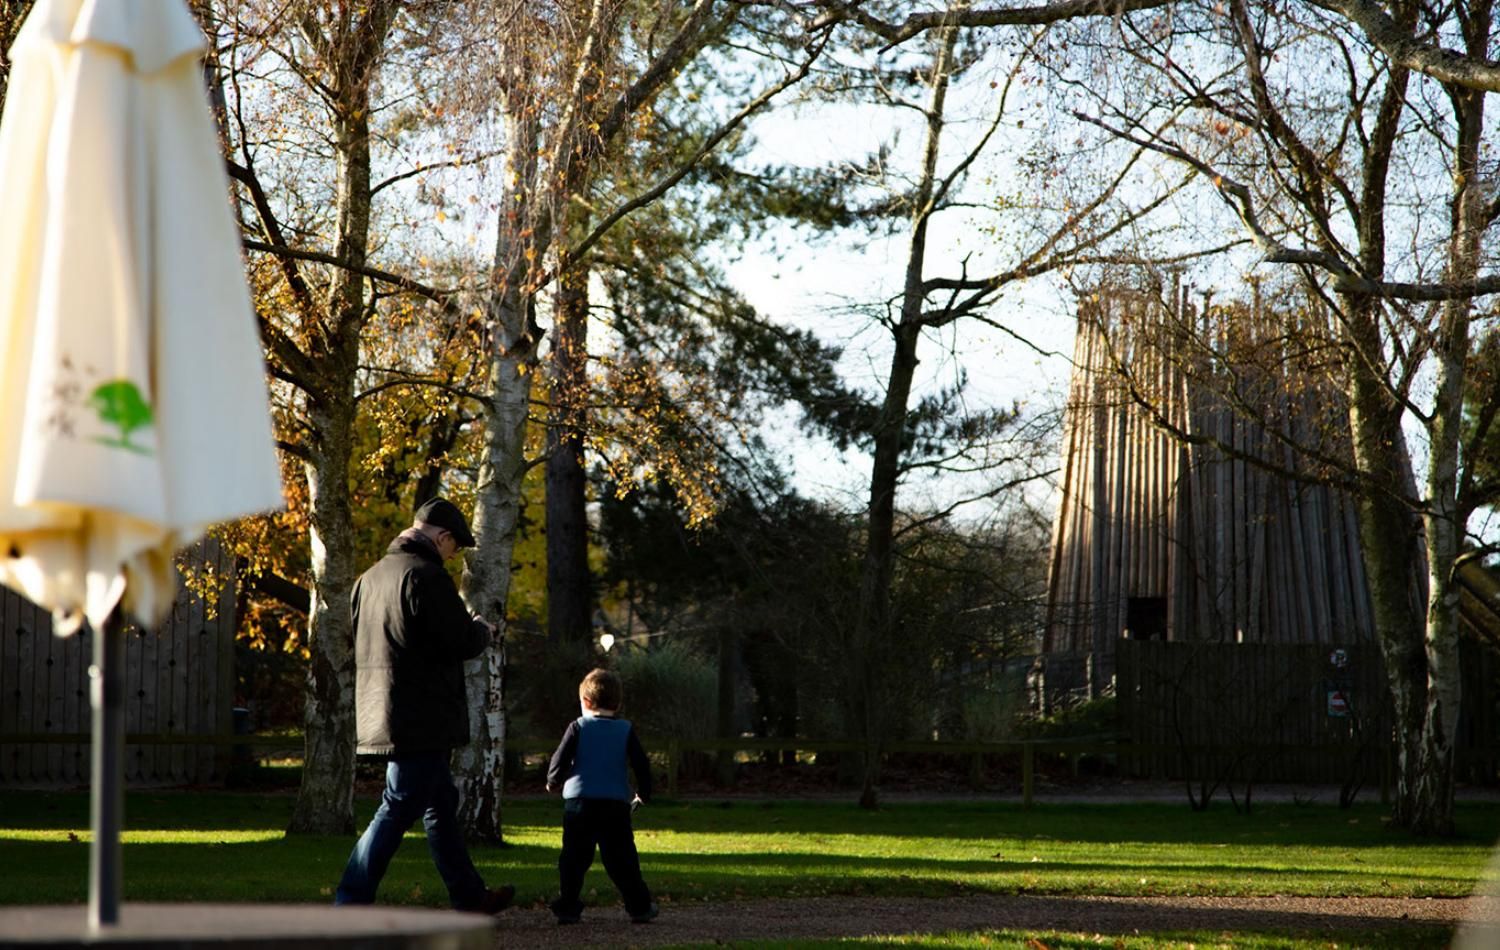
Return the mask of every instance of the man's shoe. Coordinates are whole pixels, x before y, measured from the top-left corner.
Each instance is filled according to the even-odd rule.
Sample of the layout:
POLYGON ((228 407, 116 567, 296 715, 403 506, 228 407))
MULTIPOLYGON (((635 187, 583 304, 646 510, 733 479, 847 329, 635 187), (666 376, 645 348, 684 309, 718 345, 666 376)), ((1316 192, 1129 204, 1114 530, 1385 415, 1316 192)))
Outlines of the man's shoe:
POLYGON ((564 914, 558 913, 554 915, 556 916, 557 925, 570 925, 579 923, 581 919, 581 915, 577 914, 564 914))
POLYGON ((659 908, 657 903, 653 901, 645 911, 639 913, 631 914, 630 918, 633 923, 641 924, 648 923, 655 919, 659 914, 659 908))
POLYGON ((512 905, 516 891, 513 885, 507 884, 500 887, 487 890, 477 909, 480 913, 491 915, 497 914, 512 905))

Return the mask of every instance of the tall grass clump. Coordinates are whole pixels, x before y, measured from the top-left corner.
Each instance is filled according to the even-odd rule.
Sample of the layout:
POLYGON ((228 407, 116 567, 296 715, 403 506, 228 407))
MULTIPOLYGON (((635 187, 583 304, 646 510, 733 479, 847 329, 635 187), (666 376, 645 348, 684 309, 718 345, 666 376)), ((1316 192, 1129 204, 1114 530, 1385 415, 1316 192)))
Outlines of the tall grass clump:
POLYGON ((960 699, 963 735, 966 740, 982 742, 998 742, 1009 741, 1016 737, 1018 722, 1026 713, 1026 697, 1023 692, 1015 690, 978 689, 960 699))
POLYGON ((621 677, 624 689, 624 707, 622 715, 640 725, 645 742, 663 741, 668 737, 699 739, 712 737, 716 729, 717 709, 717 671, 712 661, 688 644, 668 641, 648 648, 629 646, 610 656, 610 665, 621 677))

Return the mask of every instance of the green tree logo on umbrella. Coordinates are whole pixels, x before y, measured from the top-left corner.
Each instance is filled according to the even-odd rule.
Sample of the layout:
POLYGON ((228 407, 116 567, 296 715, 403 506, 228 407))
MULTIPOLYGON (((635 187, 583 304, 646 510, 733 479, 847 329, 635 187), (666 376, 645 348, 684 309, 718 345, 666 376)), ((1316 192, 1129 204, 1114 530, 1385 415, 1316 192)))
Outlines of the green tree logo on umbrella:
POLYGON ((147 448, 133 443, 129 439, 132 432, 152 425, 154 412, 135 384, 129 380, 111 380, 98 386, 87 402, 98 414, 101 421, 114 425, 120 430, 119 440, 102 436, 96 437, 95 441, 108 446, 117 447, 148 456, 153 453, 147 448))

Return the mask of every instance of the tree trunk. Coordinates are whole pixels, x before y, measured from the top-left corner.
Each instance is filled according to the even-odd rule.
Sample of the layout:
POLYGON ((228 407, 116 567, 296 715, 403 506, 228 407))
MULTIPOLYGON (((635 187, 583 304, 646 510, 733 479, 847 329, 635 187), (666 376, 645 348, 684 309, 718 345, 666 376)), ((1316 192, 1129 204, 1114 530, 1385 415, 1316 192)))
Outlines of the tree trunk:
POLYGON ((592 597, 588 561, 588 532, 583 452, 589 400, 587 372, 588 269, 580 264, 561 274, 556 299, 556 318, 551 360, 550 393, 553 406, 548 430, 546 474, 548 640, 557 644, 585 644, 591 636, 592 597))
POLYGON ((473 742, 460 752, 457 772, 464 795, 458 813, 470 837, 498 843, 503 839, 502 808, 505 750, 508 727, 505 686, 506 660, 504 640, 515 538, 522 500, 522 484, 527 467, 526 432, 539 333, 534 316, 534 297, 523 289, 527 282, 523 233, 528 228, 536 163, 536 112, 514 102, 507 114, 508 138, 512 149, 493 266, 488 318, 491 344, 484 452, 480 462, 474 517, 476 549, 468 559, 462 590, 468 606, 499 626, 497 641, 486 654, 466 665, 466 684, 473 742))
POLYGON ((851 726, 862 741, 860 807, 873 808, 878 804, 876 788, 879 776, 880 752, 886 728, 883 698, 885 662, 895 636, 891 611, 894 546, 894 502, 900 474, 908 402, 917 361, 916 346, 919 334, 915 326, 902 324, 896 328, 896 346, 887 380, 887 394, 876 439, 870 487, 867 543, 862 570, 860 607, 849 657, 853 679, 848 708, 851 726))
POLYGON ((308 625, 308 646, 311 653, 304 722, 305 738, 302 779, 288 834, 350 835, 354 831, 352 803, 355 750, 353 630, 349 596, 356 573, 353 557, 353 525, 348 483, 354 411, 351 395, 325 411, 314 411, 309 419, 320 434, 320 451, 315 463, 307 465, 311 528, 313 595, 308 625))
POLYGON ((350 595, 355 577, 352 510, 348 486, 355 420, 354 385, 359 363, 360 332, 367 312, 364 278, 356 271, 367 263, 371 213, 370 88, 396 7, 390 2, 370 2, 359 22, 345 25, 327 41, 336 97, 334 140, 337 165, 335 204, 337 223, 336 256, 350 266, 333 270, 326 326, 310 336, 319 353, 316 392, 309 392, 309 424, 315 442, 308 468, 313 586, 308 645, 312 654, 305 722, 305 754, 301 785, 288 833, 348 834, 353 832, 352 802, 355 747, 353 641, 350 595))
POLYGON ((568 243, 586 233, 589 214, 580 208, 604 134, 597 117, 600 89, 619 39, 617 27, 626 5, 610 0, 590 0, 563 112, 554 134, 548 203, 557 215, 555 236, 559 239, 553 253, 557 268, 554 329, 550 358, 549 395, 552 406, 547 433, 546 500, 548 639, 552 645, 579 645, 591 639, 592 595, 588 564, 588 534, 583 456, 589 409, 587 374, 588 264, 568 256, 568 243))
POLYGON ((850 723, 863 740, 863 753, 860 804, 862 808, 876 808, 880 749, 888 727, 884 697, 886 658, 894 647, 895 633, 891 611, 894 546, 895 495, 903 469, 908 406, 915 370, 925 302, 923 279, 928 222, 933 211, 946 98, 957 31, 950 25, 941 30, 932 63, 931 90, 922 173, 916 192, 899 322, 893 329, 894 347, 886 385, 886 394, 877 426, 870 484, 867 545, 863 562, 859 608, 850 656, 854 677, 848 700, 850 723))
MULTIPOLYGON (((1398 759, 1396 821, 1403 825, 1410 823, 1421 764, 1418 750, 1425 717, 1427 672, 1422 640, 1427 594, 1424 573, 1426 559, 1417 518, 1413 513, 1416 492, 1409 452, 1400 421, 1401 414, 1383 380, 1363 368, 1381 364, 1365 362, 1357 354, 1351 359, 1350 426, 1357 468, 1374 485, 1389 486, 1389 492, 1366 490, 1357 499, 1361 542, 1367 565, 1375 630, 1383 655, 1394 704, 1398 759)), ((1372 300, 1346 297, 1344 301, 1350 335, 1358 351, 1379 354, 1378 307, 1372 300)))
MULTIPOLYGON (((734 726, 735 696, 734 683, 735 657, 739 638, 733 625, 727 619, 721 622, 718 639, 716 736, 723 738, 733 737, 736 733, 734 726)), ((715 767, 715 781, 723 787, 731 784, 734 776, 735 754, 733 750, 721 750, 716 754, 715 767)))
POLYGON ((429 419, 430 431, 428 445, 412 497, 417 506, 438 495, 446 467, 444 459, 457 443, 461 432, 463 418, 454 406, 454 410, 429 419))
MULTIPOLYGON (((1435 352, 1434 401, 1426 488, 1429 501, 1424 518, 1429 564, 1425 637, 1427 674, 1426 702, 1412 785, 1404 802, 1403 822, 1414 832, 1446 835, 1453 833, 1454 749, 1461 699, 1461 672, 1459 668, 1459 593, 1454 580, 1469 513, 1459 501, 1459 452, 1470 345, 1471 300, 1458 298, 1444 304, 1435 352)), ((1472 281, 1479 272, 1482 236, 1488 224, 1483 187, 1479 177, 1479 159, 1484 127, 1485 93, 1449 87, 1457 128, 1452 218, 1447 281, 1472 281)), ((1471 49, 1486 50, 1489 34, 1489 5, 1482 4, 1469 11, 1472 19, 1464 25, 1471 49)))

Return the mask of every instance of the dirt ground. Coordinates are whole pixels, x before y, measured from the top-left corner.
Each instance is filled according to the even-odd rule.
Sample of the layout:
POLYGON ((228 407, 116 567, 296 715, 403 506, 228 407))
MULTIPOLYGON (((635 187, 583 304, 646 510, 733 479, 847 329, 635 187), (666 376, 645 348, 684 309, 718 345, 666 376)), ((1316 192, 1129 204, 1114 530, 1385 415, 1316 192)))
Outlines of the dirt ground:
POLYGON ((827 898, 666 904, 658 920, 646 925, 631 924, 619 908, 591 909, 578 925, 558 926, 547 909, 514 909, 499 917, 497 948, 609 947, 620 948, 692 944, 715 946, 744 941, 979 931, 996 929, 1059 930, 1097 934, 1129 934, 1136 931, 1206 930, 1231 932, 1288 931, 1312 933, 1431 925, 1453 927, 1465 921, 1488 922, 1475 947, 1500 947, 1500 899, 1311 898, 1301 897, 1228 898, 1166 897, 1048 897, 978 895, 941 899, 827 898))
MULTIPOLYGON (((1006 929, 1124 935, 1139 931, 1208 930, 1228 933, 1358 931, 1425 926, 1452 928, 1465 924, 1478 934, 1460 950, 1500 950, 1500 897, 1455 899, 1267 897, 1257 898, 1149 897, 1064 897, 975 895, 940 899, 819 898, 663 904, 660 918, 648 925, 632 925, 619 908, 591 908, 578 925, 559 926, 545 908, 507 910, 497 921, 497 948, 640 948, 685 945, 723 946, 750 941, 978 931, 1006 929)), ((722 787, 705 778, 684 780, 679 795, 691 800, 853 800, 853 792, 839 786, 832 768, 763 766, 741 767, 731 788, 722 787)), ((888 770, 881 795, 884 802, 1020 801, 1019 777, 997 764, 975 784, 959 763, 925 762, 918 768, 888 770)), ((1038 770, 1037 803, 1187 802, 1187 788, 1182 782, 1138 780, 1055 768, 1038 770)), ((1266 784, 1253 787, 1253 802, 1338 803, 1338 787, 1266 784)), ((535 768, 512 775, 507 794, 516 799, 543 797, 535 768)), ((1500 788, 1462 787, 1459 799, 1500 803, 1500 788)), ((1380 801, 1379 786, 1361 790, 1360 802, 1380 801)), ((1214 799, 1222 807, 1231 807, 1228 790, 1220 789, 1214 799)), ((379 781, 372 781, 370 795, 379 793, 379 781)), ((1237 788, 1241 806, 1245 789, 1237 788)))
MULTIPOLYGON (((1051 930, 1121 935, 1139 931, 1204 930, 1232 932, 1287 931, 1310 933, 1424 926, 1452 928, 1468 922, 1479 935, 1462 950, 1500 949, 1500 897, 1456 899, 1263 897, 1259 898, 1170 897, 1064 897, 975 895, 940 899, 822 898, 663 904, 660 918, 648 925, 632 925, 619 908, 591 908, 578 925, 558 926, 548 910, 527 908, 508 911, 499 919, 497 948, 720 946, 744 941, 979 931, 1000 929, 1051 930)), ((684 783, 684 798, 849 800, 851 793, 838 787, 830 771, 800 768, 743 769, 733 789, 718 788, 708 783, 684 783)), ((1177 782, 1144 781, 1063 773, 1039 776, 1037 802, 1186 802, 1186 786, 1177 782)), ((1008 788, 1007 776, 993 774, 978 793, 951 776, 929 774, 921 779, 888 782, 884 801, 1019 800, 1018 782, 1008 788)), ((1254 802, 1337 803, 1338 787, 1267 784, 1254 788, 1254 802)), ((1497 802, 1500 789, 1463 788, 1460 799, 1497 802)), ((1379 801, 1379 788, 1363 790, 1361 801, 1379 801)), ((520 781, 512 794, 523 798, 530 789, 520 781)), ((1216 799, 1229 807, 1228 794, 1221 790, 1216 799)))

